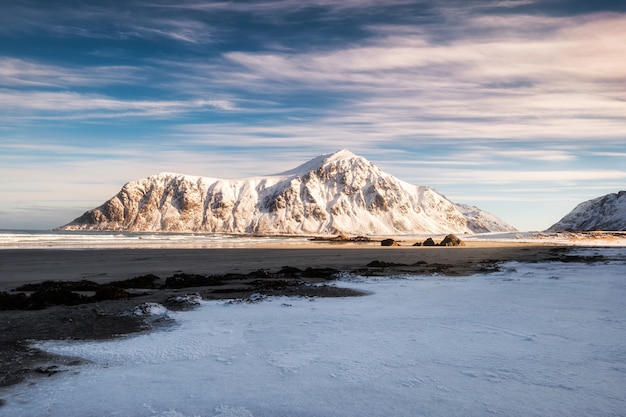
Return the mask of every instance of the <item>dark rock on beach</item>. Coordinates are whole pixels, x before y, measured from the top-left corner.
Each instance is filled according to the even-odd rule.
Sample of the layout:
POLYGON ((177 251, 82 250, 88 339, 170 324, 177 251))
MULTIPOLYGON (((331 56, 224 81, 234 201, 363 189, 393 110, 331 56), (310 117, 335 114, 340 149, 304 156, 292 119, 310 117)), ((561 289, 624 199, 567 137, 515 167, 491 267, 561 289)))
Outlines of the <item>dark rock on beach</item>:
POLYGON ((463 246, 465 245, 463 241, 455 235, 453 234, 449 234, 440 242, 439 246, 463 246))
POLYGON ((423 242, 418 242, 412 245, 415 246, 430 246, 428 247, 437 246, 463 246, 466 244, 459 238, 453 234, 448 234, 438 245, 432 238, 428 238, 423 242))
POLYGON ((368 267, 380 268, 397 267, 403 266, 407 266, 407 264, 391 262, 379 261, 380 260, 375 260, 367 264, 368 267))

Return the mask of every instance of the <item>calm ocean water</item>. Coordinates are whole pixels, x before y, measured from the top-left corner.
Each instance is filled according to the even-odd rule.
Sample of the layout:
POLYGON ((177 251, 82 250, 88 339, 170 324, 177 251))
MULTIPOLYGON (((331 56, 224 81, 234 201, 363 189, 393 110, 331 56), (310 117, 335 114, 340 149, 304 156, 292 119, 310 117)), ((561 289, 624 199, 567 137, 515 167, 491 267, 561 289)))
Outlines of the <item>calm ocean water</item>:
POLYGON ((59 231, 45 230, 0 230, 0 249, 95 249, 118 248, 206 248, 245 247, 253 245, 270 245, 275 243, 302 244, 309 242, 307 237, 266 237, 219 234, 185 233, 146 233, 102 232, 59 231))
MULTIPOLYGON (((191 248, 243 248, 247 247, 280 244, 302 245, 310 243, 310 238, 302 236, 261 236, 202 233, 110 232, 38 230, 16 230, 0 229, 0 249, 78 249, 138 248, 155 249, 176 248, 180 249, 191 248)), ((626 247, 626 232, 588 233, 558 233, 548 234, 540 232, 528 232, 524 233, 490 233, 470 235, 464 235, 462 239, 469 242, 513 242, 542 243, 592 247, 597 246, 626 247)), ((403 235, 406 240, 422 241, 432 235, 403 235)))

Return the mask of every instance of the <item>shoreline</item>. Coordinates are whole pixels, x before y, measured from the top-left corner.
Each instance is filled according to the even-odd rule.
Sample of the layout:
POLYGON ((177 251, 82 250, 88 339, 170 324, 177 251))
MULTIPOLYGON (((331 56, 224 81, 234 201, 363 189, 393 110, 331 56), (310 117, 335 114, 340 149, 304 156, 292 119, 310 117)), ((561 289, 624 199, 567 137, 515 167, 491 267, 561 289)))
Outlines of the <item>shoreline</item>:
POLYGON ((398 263, 411 264, 419 261, 456 264, 464 261, 475 262, 496 257, 501 259, 516 258, 532 260, 533 255, 526 252, 538 253, 556 247, 569 247, 547 243, 509 242, 466 242, 466 246, 452 247, 414 247, 403 241, 399 241, 401 246, 381 247, 380 243, 316 242, 301 245, 259 244, 244 248, 103 248, 68 249, 50 248, 22 249, 0 249, 0 292, 9 291, 21 285, 49 280, 73 280, 88 279, 99 283, 127 279, 146 274, 169 275, 178 272, 206 274, 245 273, 259 269, 277 269, 287 266, 304 269, 308 267, 319 268, 329 267, 341 270, 350 270, 360 268, 374 260, 398 263))

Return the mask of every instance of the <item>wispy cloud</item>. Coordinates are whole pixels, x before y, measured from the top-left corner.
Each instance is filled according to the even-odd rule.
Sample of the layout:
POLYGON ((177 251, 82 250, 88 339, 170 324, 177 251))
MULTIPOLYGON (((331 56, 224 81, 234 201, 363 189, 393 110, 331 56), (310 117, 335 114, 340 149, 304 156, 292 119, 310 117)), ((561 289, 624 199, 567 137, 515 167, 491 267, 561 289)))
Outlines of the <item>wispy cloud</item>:
POLYGON ((52 6, 36 1, 25 0, 4 5, 4 12, 0 19, 0 33, 15 35, 44 32, 54 36, 69 38, 76 37, 99 39, 145 39, 149 40, 166 39, 192 44, 213 42, 213 27, 192 15, 172 17, 170 13, 155 13, 156 8, 142 1, 130 1, 121 3, 109 2, 101 4, 97 2, 86 2, 75 8, 52 6))
POLYGON ((493 33, 478 39, 461 36, 442 43, 434 43, 418 34, 377 38, 365 45, 322 52, 288 53, 254 53, 234 52, 225 55, 227 60, 240 66, 241 70, 230 78, 229 82, 252 86, 273 83, 275 89, 292 89, 296 85, 301 88, 322 89, 352 94, 355 113, 373 111, 380 113, 379 120, 385 121, 392 112, 397 118, 429 120, 441 135, 465 135, 469 125, 472 130, 483 120, 487 136, 536 134, 575 136, 595 134, 612 136, 617 128, 624 127, 622 114, 626 114, 626 97, 622 87, 626 79, 626 69, 623 65, 626 47, 621 40, 626 36, 626 15, 598 15, 591 18, 554 18, 523 16, 473 19, 462 33, 492 27, 493 33), (446 119, 446 123, 437 123, 434 119, 446 119), (502 31, 510 34, 501 39, 502 31), (452 123, 458 126, 451 133, 452 123))
POLYGON ((443 184, 457 184, 461 175, 464 179, 464 182, 470 183, 493 184, 511 184, 529 182, 533 182, 568 183, 572 184, 576 182, 583 181, 614 180, 622 180, 626 179, 626 172, 617 170, 568 170, 564 171, 554 170, 545 170, 541 171, 529 170, 518 171, 508 170, 467 170, 459 171, 449 170, 445 172, 439 182, 443 184))
POLYGON ((85 94, 70 92, 45 92, 41 91, 33 92, 17 92, 10 90, 0 90, 0 106, 11 118, 32 119, 92 119, 126 117, 165 117, 195 111, 200 111, 208 108, 229 111, 235 108, 233 104, 224 100, 209 100, 199 99, 186 101, 178 100, 122 100, 96 94, 85 94))
POLYGON ((106 85, 131 84, 141 80, 140 68, 120 65, 110 66, 85 66, 55 65, 29 60, 7 57, 0 57, 0 86, 11 87, 69 88, 79 86, 96 87, 106 85))

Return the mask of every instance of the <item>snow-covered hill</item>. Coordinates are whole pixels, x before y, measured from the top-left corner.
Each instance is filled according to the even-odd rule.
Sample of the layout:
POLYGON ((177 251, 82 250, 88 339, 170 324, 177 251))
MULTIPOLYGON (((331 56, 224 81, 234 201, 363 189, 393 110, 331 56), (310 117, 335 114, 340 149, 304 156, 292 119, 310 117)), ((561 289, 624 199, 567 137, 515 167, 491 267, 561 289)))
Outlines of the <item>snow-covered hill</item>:
POLYGON ((577 206, 568 214, 548 229, 549 232, 567 231, 565 230, 584 231, 602 230, 609 231, 626 231, 626 191, 619 191, 618 193, 614 193, 583 202, 577 206))
POLYGON ((475 206, 466 205, 466 204, 455 203, 456 208, 465 216, 468 222, 468 225, 471 230, 476 233, 499 232, 516 232, 517 230, 513 227, 489 212, 484 211, 475 206))
POLYGON ((351 235, 381 235, 429 233, 437 234, 516 230, 501 222, 477 222, 477 218, 494 218, 474 208, 463 213, 455 204, 429 187, 412 185, 384 172, 367 160, 345 149, 335 153, 320 156, 292 170, 268 176, 231 180, 163 173, 126 184, 118 194, 99 207, 89 211, 60 229, 69 230, 103 230, 185 232, 206 232, 248 234, 328 235, 341 233, 351 235))

